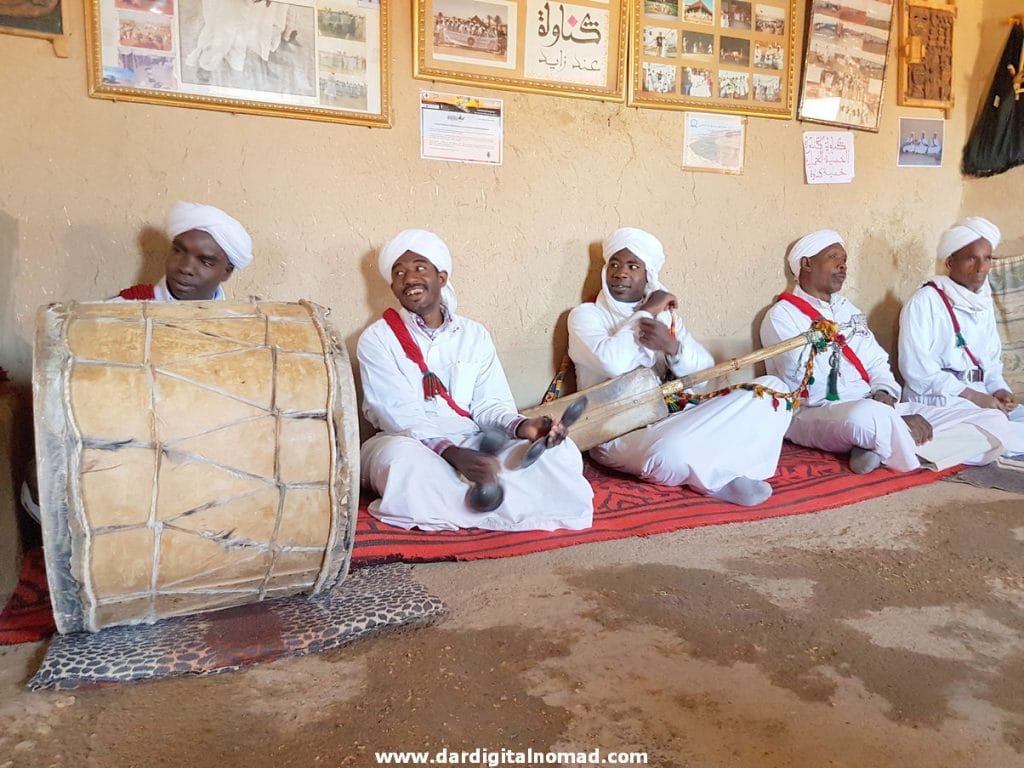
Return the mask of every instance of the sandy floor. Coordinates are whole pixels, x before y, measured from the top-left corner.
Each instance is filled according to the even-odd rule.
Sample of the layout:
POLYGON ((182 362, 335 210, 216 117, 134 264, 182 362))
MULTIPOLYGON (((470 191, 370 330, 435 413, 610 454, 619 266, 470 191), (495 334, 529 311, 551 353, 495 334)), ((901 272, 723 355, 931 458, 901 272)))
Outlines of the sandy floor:
POLYGON ((946 482, 826 513, 586 546, 518 559, 416 567, 415 575, 451 605, 451 619, 436 626, 371 639, 341 651, 269 664, 216 678, 175 680, 70 694, 30 694, 22 686, 45 649, 40 645, 0 649, 0 766, 374 766, 378 750, 500 750, 645 751, 650 765, 694 768, 795 766, 993 768, 1024 766, 1024 498, 946 482))

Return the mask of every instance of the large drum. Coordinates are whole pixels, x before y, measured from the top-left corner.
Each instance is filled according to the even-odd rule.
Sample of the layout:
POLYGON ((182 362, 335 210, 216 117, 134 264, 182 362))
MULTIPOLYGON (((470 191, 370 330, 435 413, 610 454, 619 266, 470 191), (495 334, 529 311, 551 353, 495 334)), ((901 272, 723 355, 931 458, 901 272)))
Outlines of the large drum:
POLYGON ((110 625, 153 622, 171 616, 213 610, 284 595, 330 589, 346 577, 353 544, 359 491, 356 401, 348 355, 321 308, 308 303, 130 302, 56 305, 40 309, 34 361, 35 430, 46 564, 57 628, 60 632, 95 631, 110 625))

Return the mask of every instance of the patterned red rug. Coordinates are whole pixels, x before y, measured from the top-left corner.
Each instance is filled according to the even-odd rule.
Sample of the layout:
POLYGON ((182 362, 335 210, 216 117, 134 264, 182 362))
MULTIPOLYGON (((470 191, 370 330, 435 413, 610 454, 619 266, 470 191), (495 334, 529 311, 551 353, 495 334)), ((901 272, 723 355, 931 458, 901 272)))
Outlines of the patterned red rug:
MULTIPOLYGON (((595 489, 594 525, 586 531, 526 532, 509 533, 468 529, 452 532, 407 531, 383 524, 368 514, 365 497, 359 512, 352 563, 354 568, 399 561, 411 563, 442 561, 465 561, 516 556, 586 543, 657 534, 701 526, 742 522, 809 513, 843 506, 934 482, 963 468, 958 466, 939 473, 924 470, 901 474, 883 468, 863 477, 850 472, 844 459, 822 452, 786 444, 777 474, 771 481, 775 493, 766 503, 754 508, 739 507, 698 495, 686 489, 659 487, 585 462, 585 473, 595 489)), ((41 549, 27 552, 20 585, 0 618, 0 645, 37 641, 54 633, 41 549)))
POLYGON ((770 480, 775 492, 767 502, 754 508, 740 507, 699 495, 687 489, 652 485, 585 461, 585 474, 595 490, 593 527, 582 531, 559 531, 501 532, 467 529, 451 532, 407 531, 381 523, 368 513, 364 497, 359 513, 352 564, 357 567, 395 561, 411 562, 464 561, 516 556, 580 544, 670 532, 700 526, 744 522, 821 511, 887 495, 911 487, 932 483, 963 468, 959 466, 939 473, 925 470, 902 474, 883 468, 866 475, 853 475, 844 457, 785 443, 776 476, 770 480))
POLYGON ((42 548, 35 548, 27 552, 24 558, 19 582, 7 605, 0 614, 0 645, 12 645, 40 640, 54 634, 55 628, 49 597, 43 553, 42 548))

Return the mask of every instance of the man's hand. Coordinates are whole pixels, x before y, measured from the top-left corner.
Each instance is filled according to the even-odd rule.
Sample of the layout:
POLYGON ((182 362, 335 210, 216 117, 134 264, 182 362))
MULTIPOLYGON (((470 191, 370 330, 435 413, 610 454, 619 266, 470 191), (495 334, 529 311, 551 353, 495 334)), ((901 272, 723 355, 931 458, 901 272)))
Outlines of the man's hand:
MULTIPOLYGON (((451 446, 442 452, 442 457, 460 473, 470 481, 476 483, 495 483, 501 466, 496 458, 476 450, 451 446)), ((415 492, 414 488, 411 492, 415 492)))
POLYGON ((657 352, 662 352, 671 357, 677 355, 680 350, 680 343, 665 325, 657 321, 646 318, 641 318, 638 323, 637 335, 639 343, 645 347, 657 352))
POLYGON ((522 439, 533 441, 547 436, 547 443, 550 448, 556 446, 565 440, 567 429, 559 422, 553 422, 550 417, 544 416, 527 419, 520 423, 516 430, 516 437, 522 439))
POLYGON ((895 406, 897 399, 885 390, 880 389, 871 394, 870 399, 883 403, 891 407, 895 406))
POLYGON ((663 290, 656 290, 639 306, 637 307, 637 311, 646 311, 656 316, 667 309, 675 310, 678 305, 676 297, 672 294, 663 290))
POLYGON ((909 428, 912 436, 916 445, 922 445, 930 441, 933 437, 933 433, 931 424, 921 416, 915 414, 901 417, 909 428))
POLYGON ((981 392, 967 386, 959 395, 982 408, 991 409, 997 409, 1006 412, 1006 409, 1001 401, 994 396, 981 392))
POLYGON ((1016 408, 1017 406, 1013 393, 1005 389, 1000 389, 993 393, 993 397, 1000 402, 1002 410, 1008 414, 1016 408))

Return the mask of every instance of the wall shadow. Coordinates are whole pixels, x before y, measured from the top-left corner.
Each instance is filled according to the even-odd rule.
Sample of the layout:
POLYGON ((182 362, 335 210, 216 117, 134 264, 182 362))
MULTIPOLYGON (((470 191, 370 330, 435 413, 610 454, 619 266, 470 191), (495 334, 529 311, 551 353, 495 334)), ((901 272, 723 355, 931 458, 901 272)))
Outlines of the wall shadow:
POLYGON ((136 240, 136 244, 141 255, 141 261, 133 283, 154 284, 164 277, 166 270, 166 260, 171 248, 171 242, 164 231, 148 224, 140 232, 136 240))
POLYGON ((359 259, 359 273, 362 279, 363 300, 370 309, 369 315, 363 323, 344 336, 345 345, 349 355, 356 390, 358 413, 352 416, 358 418, 361 443, 376 434, 377 430, 366 420, 362 410, 363 396, 360 372, 356 352, 359 337, 366 329, 380 318, 385 310, 394 305, 394 298, 389 286, 380 276, 377 266, 378 250, 373 249, 364 252, 359 259))
MULTIPOLYGON (((791 273, 788 267, 788 253, 796 241, 792 241, 781 259, 780 269, 785 281, 777 289, 773 289, 768 299, 768 303, 755 313, 749 330, 750 336, 751 349, 756 350, 763 347, 760 337, 760 328, 765 316, 774 304, 776 298, 780 293, 793 291, 797 285, 795 276, 791 273)), ((754 372, 756 376, 763 376, 766 371, 764 362, 760 362, 754 365, 754 372)))

